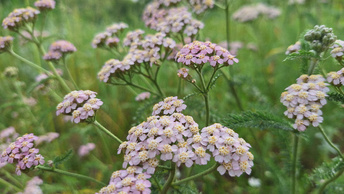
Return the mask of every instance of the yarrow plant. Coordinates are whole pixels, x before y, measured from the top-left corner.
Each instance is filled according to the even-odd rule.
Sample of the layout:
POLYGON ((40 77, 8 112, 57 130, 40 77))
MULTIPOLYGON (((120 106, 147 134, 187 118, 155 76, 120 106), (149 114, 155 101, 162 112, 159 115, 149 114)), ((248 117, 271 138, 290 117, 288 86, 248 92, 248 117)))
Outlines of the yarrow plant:
POLYGON ((11 143, 2 153, 0 159, 1 162, 13 163, 16 164, 16 173, 17 175, 21 175, 21 171, 25 170, 38 165, 40 164, 44 164, 44 157, 40 154, 38 154, 39 150, 39 149, 34 148, 34 141, 38 139, 39 138, 31 133, 30 133, 16 139, 16 141, 11 143))

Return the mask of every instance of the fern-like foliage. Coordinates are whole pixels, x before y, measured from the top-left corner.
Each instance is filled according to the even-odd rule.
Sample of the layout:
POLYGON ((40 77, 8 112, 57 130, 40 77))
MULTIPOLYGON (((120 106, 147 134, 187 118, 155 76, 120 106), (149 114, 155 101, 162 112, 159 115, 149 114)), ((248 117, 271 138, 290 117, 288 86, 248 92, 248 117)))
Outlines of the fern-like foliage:
POLYGON ((73 150, 71 149, 69 150, 64 154, 60 156, 55 157, 53 161, 53 162, 55 166, 55 167, 59 167, 57 166, 67 161, 71 158, 73 154, 73 150))
POLYGON ((214 86, 215 88, 215 84, 218 78, 221 77, 221 74, 216 74, 218 75, 215 75, 209 86, 209 90, 211 90, 214 86))
POLYGON ((293 131, 294 129, 291 124, 287 121, 270 113, 258 111, 254 112, 248 111, 241 114, 231 114, 226 118, 224 120, 224 124, 228 126, 233 128, 244 127, 249 128, 268 129, 279 129, 289 131, 293 131))
POLYGON ((313 182, 318 183, 323 180, 327 180, 330 179, 336 175, 336 173, 344 169, 344 163, 340 157, 334 157, 331 162, 325 162, 319 166, 320 167, 314 169, 313 172, 311 176, 309 176, 310 181, 315 181, 313 182))
POLYGON ((300 51, 289 54, 284 60, 285 61, 299 59, 304 59, 319 58, 314 51, 300 50, 300 51))
POLYGON ((329 93, 327 98, 329 99, 327 100, 333 101, 340 102, 344 104, 344 95, 339 93, 329 93))

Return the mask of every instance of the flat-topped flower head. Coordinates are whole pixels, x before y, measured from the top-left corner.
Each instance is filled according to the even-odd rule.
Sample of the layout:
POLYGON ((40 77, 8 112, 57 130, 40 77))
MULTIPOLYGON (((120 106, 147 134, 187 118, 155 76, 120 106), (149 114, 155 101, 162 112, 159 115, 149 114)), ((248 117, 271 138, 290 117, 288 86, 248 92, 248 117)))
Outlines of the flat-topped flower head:
MULTIPOLYGON (((327 84, 324 83, 325 79, 320 75, 301 75, 297 80, 297 84, 293 84, 285 89, 288 91, 282 93, 281 98, 281 102, 287 107, 287 111, 283 113, 289 118, 295 119, 295 124, 292 126, 296 129, 300 131, 304 131, 310 124, 316 127, 323 121, 321 107, 327 103, 326 98, 328 90, 327 84)), ((338 85, 340 82, 339 76, 336 71, 328 75, 328 81, 338 85)))
POLYGON ((37 10, 33 8, 29 7, 25 8, 16 9, 12 12, 3 20, 2 25, 5 28, 3 29, 7 29, 15 31, 19 29, 21 27, 26 23, 30 23, 34 21, 37 17, 37 16, 40 12, 37 10))
POLYGON ((106 42, 107 38, 111 37, 111 33, 107 32, 103 32, 98 34, 97 34, 92 41, 92 47, 95 48, 101 48, 105 46, 106 44, 106 42))
POLYGON ((214 0, 189 0, 190 5, 191 4, 193 11, 194 12, 197 14, 198 14, 202 13, 208 9, 213 8, 215 3, 214 0))
POLYGON ((89 118, 93 118, 94 117, 96 112, 100 107, 103 103, 100 99, 96 98, 97 93, 89 90, 81 90, 77 91, 73 91, 68 94, 65 96, 63 101, 57 105, 56 110, 57 108, 56 115, 58 115, 62 114, 72 116, 71 121, 75 123, 77 123, 88 120, 89 118))
POLYGON ((117 35, 125 29, 128 28, 128 25, 122 22, 120 23, 115 23, 110 26, 109 25, 106 29, 106 31, 112 35, 117 35))
POLYGON ((176 97, 167 97, 162 101, 154 105, 152 115, 160 115, 158 114, 167 115, 171 115, 174 113, 179 113, 183 111, 186 107, 183 100, 179 99, 176 97))
POLYGON ((151 94, 148 92, 144 92, 142 93, 141 93, 137 96, 136 96, 135 100, 138 101, 143 101, 149 98, 150 98, 151 94))
POLYGON ((55 9, 55 4, 57 3, 53 0, 39 0, 34 3, 35 7, 36 7, 41 11, 43 11, 55 9))
POLYGON ((192 68, 195 68, 199 66, 202 67, 205 63, 209 63, 212 67, 220 67, 231 65, 240 61, 233 55, 228 51, 222 47, 217 45, 210 42, 205 42, 195 41, 193 42, 188 44, 183 47, 176 56, 176 61, 181 63, 192 68))
POLYGON ((77 51, 76 47, 71 43, 65 40, 60 40, 56 41, 51 44, 49 49, 50 51, 59 52, 63 54, 67 54, 72 53, 76 51, 77 51))
POLYGON ((44 60, 49 61, 56 62, 60 60, 63 56, 64 55, 60 52, 52 51, 48 51, 43 57, 44 60))
POLYGON ((3 36, 5 37, 0 37, 0 54, 4 52, 5 52, 9 51, 7 50, 11 48, 12 44, 14 38, 10 36, 3 36))
POLYGON ((240 8, 232 14, 233 19, 239 22, 249 22, 254 20, 258 18, 260 15, 267 16, 267 18, 272 19, 273 19, 279 16, 281 13, 280 9, 270 6, 260 3, 259 4, 253 5, 246 5, 240 8))
POLYGON ((44 158, 42 155, 38 154, 39 150, 35 148, 34 147, 34 142, 39 138, 35 135, 31 134, 27 134, 17 138, 16 141, 11 143, 3 152, 0 156, 0 161, 1 163, 5 162, 9 163, 13 163, 17 165, 16 172, 17 175, 20 175, 22 170, 28 169, 34 166, 36 166, 40 164, 44 164, 44 158))

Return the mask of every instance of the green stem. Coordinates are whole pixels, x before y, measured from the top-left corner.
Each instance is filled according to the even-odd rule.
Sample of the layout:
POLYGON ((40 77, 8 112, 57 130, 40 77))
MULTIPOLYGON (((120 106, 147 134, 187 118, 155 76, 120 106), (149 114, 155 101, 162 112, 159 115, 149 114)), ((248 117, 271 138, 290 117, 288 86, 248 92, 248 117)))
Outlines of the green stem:
POLYGON ((319 60, 317 59, 312 59, 311 62, 310 66, 308 70, 308 75, 312 75, 319 60))
POLYGON ((171 185, 173 180, 175 176, 176 167, 174 162, 173 164, 172 162, 171 169, 168 179, 163 187, 161 192, 162 194, 166 194, 171 185))
POLYGON ((24 58, 17 54, 11 49, 9 49, 9 53, 16 58, 21 61, 25 63, 38 70, 39 71, 41 71, 49 75, 51 75, 51 73, 45 69, 34 63, 24 58))
POLYGON ((47 167, 39 165, 34 168, 36 168, 46 171, 53 172, 59 174, 68 176, 78 178, 76 179, 81 179, 90 181, 94 182, 103 186, 104 186, 108 185, 104 183, 88 176, 83 175, 75 173, 73 173, 58 169, 54 168, 47 167))
POLYGON ((209 122, 209 113, 210 115, 209 103, 208 90, 206 88, 203 76, 201 71, 200 70, 196 70, 198 74, 201 81, 202 91, 203 89, 202 93, 204 98, 206 111, 206 120, 205 125, 208 126, 209 122))
POLYGON ((218 69, 219 68, 215 67, 210 79, 208 85, 207 83, 206 91, 209 91, 210 87, 211 84, 216 72, 218 69))
POLYGON ((15 182, 15 184, 19 185, 22 190, 23 186, 22 183, 15 178, 14 179, 13 175, 8 172, 9 171, 4 170, 5 175, 10 181, 15 182))
POLYGON ((71 72, 70 72, 66 62, 65 56, 63 56, 63 60, 62 58, 64 66, 67 71, 68 74, 74 86, 77 90, 79 90, 77 85, 71 74, 71 72))
POLYGON ((320 131, 329 145, 334 149, 336 150, 338 154, 343 160, 344 162, 344 157, 340 150, 334 145, 325 132, 322 126, 321 127, 320 123, 318 127, 320 131))
POLYGON ((113 134, 102 125, 97 121, 94 121, 93 124, 108 135, 119 143, 121 144, 122 142, 118 137, 113 134))
POLYGON ((227 46, 227 50, 229 50, 230 33, 229 26, 230 26, 229 11, 229 5, 228 0, 226 0, 225 5, 226 22, 226 38, 227 46))
POLYGON ((21 189, 14 185, 9 182, 8 182, 5 180, 1 178, 0 179, 0 183, 4 185, 12 188, 18 192, 22 191, 21 190, 21 189))
POLYGON ((129 82, 126 81, 127 84, 136 88, 146 91, 151 92, 149 93, 154 94, 158 96, 159 96, 161 95, 157 93, 148 89, 137 85, 133 83, 129 82))
POLYGON ((342 175, 344 171, 344 167, 343 169, 339 171, 334 175, 336 176, 334 176, 330 179, 325 182, 324 183, 320 188, 318 192, 319 194, 323 194, 325 192, 323 192, 327 185, 334 181, 342 175))
POLYGON ((164 166, 162 165, 158 165, 158 168, 166 169, 167 170, 171 170, 171 167, 164 166))
POLYGON ((180 185, 180 184, 188 182, 188 181, 196 179, 204 176, 212 172, 217 169, 220 164, 216 163, 212 166, 212 167, 202 172, 192 176, 186 178, 179 181, 177 181, 172 184, 173 186, 180 185))
POLYGON ((299 138, 295 133, 294 135, 294 140, 293 151, 293 155, 292 172, 292 193, 295 194, 296 192, 296 170, 297 154, 299 138))
POLYGON ((160 184, 159 183, 159 182, 156 177, 155 175, 154 177, 154 173, 152 176, 157 185, 159 191, 161 192, 162 189, 160 184))

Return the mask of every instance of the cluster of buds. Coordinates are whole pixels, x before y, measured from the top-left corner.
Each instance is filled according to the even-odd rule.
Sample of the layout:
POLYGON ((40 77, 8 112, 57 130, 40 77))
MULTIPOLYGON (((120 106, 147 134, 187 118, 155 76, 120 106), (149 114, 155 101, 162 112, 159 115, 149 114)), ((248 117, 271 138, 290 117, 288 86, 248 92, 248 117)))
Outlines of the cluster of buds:
POLYGON ((144 31, 140 30, 135 30, 137 31, 129 32, 124 40, 124 44, 129 45, 130 43, 130 49, 127 55, 123 59, 122 61, 115 59, 111 59, 107 61, 98 74, 98 79, 104 82, 109 82, 111 77, 115 78, 120 77, 128 72, 141 67, 141 65, 150 68, 154 64, 159 65, 159 60, 165 58, 169 55, 176 44, 174 40, 170 38, 166 37, 166 35, 162 33, 157 33, 153 35, 148 35, 143 39, 142 35, 144 31))
POLYGON ((192 18, 192 14, 188 11, 186 7, 177 7, 166 9, 160 8, 160 4, 157 2, 153 2, 147 6, 143 14, 143 19, 146 25, 150 28, 167 34, 172 33, 183 33, 191 37, 195 37, 199 30, 205 27, 203 23, 197 20, 192 18))
POLYGON ((296 43, 291 45, 288 47, 286 52, 284 53, 287 55, 291 54, 292 53, 298 53, 299 51, 300 49, 301 51, 301 43, 302 42, 298 41, 296 43))
POLYGON ((93 40, 92 43, 92 47, 95 48, 115 48, 117 47, 120 40, 118 38, 121 32, 123 32, 124 29, 128 28, 128 25, 124 23, 120 22, 122 23, 115 23, 110 26, 107 27, 105 32, 102 32, 96 35, 93 40))
POLYGON ((329 89, 324 81, 326 80, 320 75, 301 75, 297 80, 297 84, 293 84, 285 89, 288 91, 281 93, 281 101, 283 105, 287 107, 287 111, 283 113, 289 118, 295 119, 295 124, 292 126, 296 129, 300 131, 304 131, 310 124, 316 127, 323 121, 322 113, 321 108, 327 103, 326 99, 327 93, 329 89))
POLYGON ((336 72, 335 71, 331 72, 330 71, 327 75, 327 81, 337 87, 339 87, 343 85, 344 85, 344 68, 342 68, 342 69, 336 72))
POLYGON ((24 8, 16 9, 12 12, 3 20, 2 25, 5 28, 3 29, 8 29, 14 31, 16 31, 21 27, 25 25, 25 23, 30 23, 35 21, 37 17, 37 15, 41 12, 31 7, 26 7, 28 8, 24 8))
POLYGON ((195 41, 191 43, 186 45, 177 53, 176 57, 176 61, 181 63, 192 68, 202 68, 204 64, 209 62, 210 65, 215 68, 220 68, 224 66, 233 65, 233 63, 237 63, 240 61, 227 50, 222 47, 208 41, 206 42, 195 41))
POLYGON ((333 32, 332 28, 327 28, 327 27, 323 25, 319 26, 317 24, 314 28, 306 32, 305 36, 304 34, 304 39, 309 42, 310 42, 310 48, 320 54, 321 53, 328 49, 336 40, 337 38, 333 33, 333 32))
POLYGON ((59 40, 54 42, 50 45, 49 50, 43 57, 44 60, 49 61, 57 61, 63 57, 67 56, 66 55, 77 51, 76 47, 71 43, 67 41, 63 40, 59 40))
POLYGON ((113 172, 108 186, 102 188, 97 194, 123 193, 138 193, 147 194, 151 193, 150 186, 151 188, 151 183, 148 179, 152 176, 151 175, 142 171, 144 170, 140 167, 134 166, 130 166, 125 170, 121 170, 113 172))
POLYGON ((38 139, 38 137, 34 135, 31 133, 32 134, 27 134, 21 137, 18 137, 15 142, 12 142, 2 153, 0 157, 0 162, 15 163, 16 165, 16 173, 17 175, 21 175, 21 171, 24 170, 28 169, 34 166, 36 166, 40 164, 44 164, 44 158, 42 155, 38 154, 39 150, 39 149, 34 148, 34 141, 38 139))
POLYGON ((100 99, 96 98, 97 93, 89 90, 80 90, 78 91, 73 91, 65 96, 63 102, 59 103, 56 108, 57 109, 56 114, 57 115, 63 114, 66 115, 72 116, 71 122, 78 123, 83 121, 87 121, 91 122, 94 118, 97 110, 98 110, 103 103, 100 99))
POLYGON ((8 78, 14 78, 18 76, 18 71, 19 71, 17 67, 9 66, 8 68, 7 66, 3 73, 4 76, 8 78))
POLYGON ((57 3, 53 0, 39 0, 34 3, 35 7, 36 7, 41 11, 46 11, 50 10, 55 9, 55 4, 57 3))
POLYGON ((6 37, 0 37, 0 54, 4 52, 5 52, 9 51, 7 50, 10 49, 12 45, 13 37, 9 36, 4 36, 6 37))

